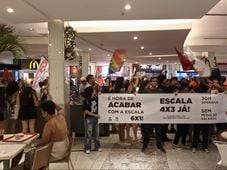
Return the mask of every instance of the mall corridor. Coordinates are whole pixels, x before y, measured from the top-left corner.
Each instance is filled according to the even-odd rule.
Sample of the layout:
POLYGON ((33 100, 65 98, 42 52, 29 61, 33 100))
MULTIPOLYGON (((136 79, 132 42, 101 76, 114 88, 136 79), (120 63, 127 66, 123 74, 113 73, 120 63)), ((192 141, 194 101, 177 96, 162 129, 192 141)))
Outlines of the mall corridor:
MULTIPOLYGON (((75 169, 174 169, 215 169, 216 165, 216 161, 218 153, 216 148, 212 143, 209 148, 210 152, 206 153, 199 149, 196 153, 192 153, 190 149, 172 149, 172 143, 170 142, 165 143, 166 153, 167 154, 163 153, 156 148, 154 139, 151 140, 150 144, 146 153, 141 153, 141 148, 142 144, 140 142, 127 146, 120 146, 118 143, 118 135, 112 135, 108 137, 102 137, 101 142, 103 146, 103 152, 91 152, 90 154, 86 154, 83 150, 83 138, 77 138, 72 152, 71 158, 75 169)), ((67 164, 50 164, 50 169, 67 169, 67 164)), ((218 169, 222 169, 220 166, 218 169)))

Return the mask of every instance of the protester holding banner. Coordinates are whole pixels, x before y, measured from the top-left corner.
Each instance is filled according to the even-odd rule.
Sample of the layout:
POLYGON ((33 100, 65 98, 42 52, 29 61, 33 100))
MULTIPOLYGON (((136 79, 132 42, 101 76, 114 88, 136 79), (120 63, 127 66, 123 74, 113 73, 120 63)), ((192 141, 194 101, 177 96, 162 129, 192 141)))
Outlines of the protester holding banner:
MULTIPOLYGON (((160 75, 159 75, 157 79, 158 81, 158 87, 163 90, 164 93, 172 93, 177 90, 174 90, 178 88, 177 87, 176 88, 175 83, 177 84, 175 80, 175 78, 173 78, 173 81, 169 81, 166 77, 167 76, 162 74, 160 75)), ((167 137, 168 128, 168 124, 163 124, 162 127, 161 134, 162 132, 162 137, 163 141, 170 142, 168 141, 173 141, 167 137)), ((173 129, 171 130, 174 132, 176 132, 173 129)))
MULTIPOLYGON (((126 124, 126 139, 127 141, 131 141, 132 137, 130 135, 130 127, 132 127, 134 135, 134 140, 135 142, 138 141, 137 130, 139 125, 137 124, 126 124)), ((138 78, 140 77, 136 77, 134 76, 130 82, 127 88, 126 87, 126 92, 130 94, 135 94, 136 92, 136 88, 138 87, 140 79, 138 78)))
MULTIPOLYGON (((126 93, 126 91, 124 87, 124 78, 122 77, 117 77, 116 82, 115 81, 113 92, 116 93, 126 93)), ((126 143, 125 142, 125 129, 126 125, 125 123, 122 123, 118 124, 118 129, 119 139, 120 143, 119 144, 123 146, 128 144, 126 143)))
POLYGON ((85 120, 84 119, 85 127, 85 131, 84 148, 86 153, 90 153, 91 149, 91 144, 93 138, 95 145, 95 150, 102 152, 101 145, 99 139, 99 129, 98 118, 100 118, 100 116, 98 114, 98 101, 97 97, 96 92, 93 86, 89 86, 84 90, 84 94, 83 95, 85 99, 83 105, 84 116, 85 120))
MULTIPOLYGON (((186 139, 188 132, 189 128, 189 124, 177 124, 177 131, 173 141, 173 148, 177 148, 178 146, 179 139, 181 138, 182 147, 185 148, 186 146, 186 139)), ((188 82, 184 80, 182 80, 181 83, 181 88, 180 92, 183 93, 188 93, 189 91, 188 82)))
MULTIPOLYGON (((204 152, 209 152, 208 147, 209 139, 208 141, 209 131, 211 127, 211 125, 209 124, 194 124, 193 131, 193 137, 192 148, 192 152, 195 153, 198 146, 198 144, 200 137, 200 133, 202 130, 203 140, 203 148, 204 152)), ((199 93, 207 93, 207 88, 203 87, 206 86, 204 83, 200 82, 201 83, 196 86, 199 87, 195 90, 199 93)))
MULTIPOLYGON (((166 152, 164 148, 163 149, 161 133, 162 125, 160 124, 141 124, 142 137, 143 145, 141 151, 144 152, 145 152, 148 146, 149 141, 151 132, 153 132, 154 129, 155 131, 156 143, 158 150, 159 148, 162 152, 166 152)), ((150 81, 145 88, 144 87, 143 93, 163 93, 162 88, 161 90, 158 86, 158 81, 157 77, 152 77, 150 81)))
MULTIPOLYGON (((223 87, 220 83, 220 81, 216 78, 214 78, 214 79, 210 81, 209 86, 208 92, 212 94, 216 94, 224 92, 224 88, 223 87)), ((217 132, 217 140, 221 139, 221 135, 220 135, 223 131, 227 130, 227 124, 225 123, 218 123, 216 124, 217 132)))

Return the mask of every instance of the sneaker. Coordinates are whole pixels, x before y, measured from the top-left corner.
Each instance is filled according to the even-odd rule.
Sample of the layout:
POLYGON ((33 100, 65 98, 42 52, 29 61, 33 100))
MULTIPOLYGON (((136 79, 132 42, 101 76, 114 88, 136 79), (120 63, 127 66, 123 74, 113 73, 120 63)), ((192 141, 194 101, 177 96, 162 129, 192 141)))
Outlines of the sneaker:
POLYGON ((166 150, 162 147, 161 147, 158 149, 164 153, 166 153, 166 150))
POLYGON ((172 144, 172 148, 174 149, 178 148, 178 145, 174 144, 172 144))
POLYGON ((130 146, 132 144, 124 142, 119 142, 120 147, 121 146, 125 146, 123 147, 127 146, 130 146))
POLYGON ((192 153, 195 153, 196 152, 196 148, 192 148, 192 153))
POLYGON ((187 145, 183 144, 182 143, 181 148, 186 149, 191 149, 191 147, 187 145))
POLYGON ((206 149, 204 149, 204 152, 209 153, 209 151, 206 147, 206 149))
POLYGON ((144 147, 142 147, 141 152, 145 152, 146 150, 146 148, 144 147))
POLYGON ((188 140, 187 143, 192 143, 192 140, 188 140))
POLYGON ((91 151, 89 150, 84 151, 88 154, 90 154, 91 151))
POLYGON ((163 139, 164 142, 169 142, 173 140, 171 139, 170 139, 166 137, 166 138, 163 139))
POLYGON ((98 152, 102 152, 102 148, 100 148, 99 147, 98 152))

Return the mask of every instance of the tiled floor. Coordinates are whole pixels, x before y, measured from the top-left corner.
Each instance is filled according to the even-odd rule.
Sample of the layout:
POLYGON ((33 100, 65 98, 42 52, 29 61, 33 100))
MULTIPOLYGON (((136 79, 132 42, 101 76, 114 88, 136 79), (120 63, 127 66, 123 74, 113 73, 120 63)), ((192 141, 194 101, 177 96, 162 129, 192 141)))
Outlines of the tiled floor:
MULTIPOLYGON (((167 152, 166 154, 158 150, 155 146, 155 141, 151 140, 148 151, 145 153, 141 153, 141 144, 140 142, 127 146, 122 147, 118 143, 118 135, 112 135, 109 137, 102 137, 101 142, 103 146, 103 152, 96 152, 94 151, 89 154, 83 153, 83 143, 82 138, 77 139, 72 152, 71 158, 75 169, 215 169, 217 156, 218 153, 216 148, 212 143, 210 146, 210 153, 206 153, 198 149, 197 153, 193 153, 188 149, 172 149, 171 142, 165 143, 165 147, 167 152)), ((51 164, 49 169, 67 169, 67 164, 51 164)))
MULTIPOLYGON (((118 135, 112 135, 108 137, 102 137, 101 141, 103 148, 103 152, 94 151, 89 154, 83 153, 83 138, 77 138, 72 150, 71 159, 75 169, 156 169, 195 169, 215 169, 218 152, 215 146, 212 143, 209 147, 210 153, 206 153, 199 149, 196 153, 192 153, 190 149, 172 149, 172 145, 171 142, 166 142, 164 146, 166 148, 167 154, 163 153, 156 148, 154 139, 151 140, 148 150, 144 153, 141 152, 141 142, 133 143, 128 146, 120 146, 118 143, 118 135)), ((63 170, 68 168, 66 163, 60 164, 50 163, 50 170, 55 169, 63 170)), ((0 163, 0 169, 2 169, 2 163, 0 163)), ((217 168, 220 169, 227 169, 227 168, 217 168)))

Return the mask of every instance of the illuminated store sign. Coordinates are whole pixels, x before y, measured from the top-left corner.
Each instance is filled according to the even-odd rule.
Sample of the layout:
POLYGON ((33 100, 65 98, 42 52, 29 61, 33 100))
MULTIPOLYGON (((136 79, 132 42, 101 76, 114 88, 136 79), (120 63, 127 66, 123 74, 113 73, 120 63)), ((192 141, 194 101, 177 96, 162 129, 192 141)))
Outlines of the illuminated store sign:
POLYGON ((37 61, 33 59, 30 63, 29 65, 29 69, 33 70, 37 70, 39 65, 38 61, 37 61))
POLYGON ((161 72, 163 69, 163 65, 161 64, 153 64, 149 65, 141 64, 140 67, 140 71, 148 73, 161 72))

